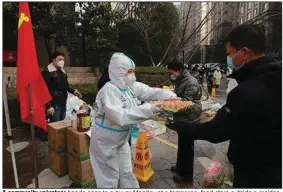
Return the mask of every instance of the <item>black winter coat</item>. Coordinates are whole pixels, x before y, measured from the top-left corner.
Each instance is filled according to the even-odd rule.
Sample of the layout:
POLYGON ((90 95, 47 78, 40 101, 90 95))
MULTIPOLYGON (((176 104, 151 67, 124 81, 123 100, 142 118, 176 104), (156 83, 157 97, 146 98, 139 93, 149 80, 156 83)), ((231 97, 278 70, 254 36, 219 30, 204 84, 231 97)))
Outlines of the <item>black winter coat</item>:
POLYGON ((175 85, 175 89, 174 91, 178 97, 185 101, 191 101, 199 105, 201 105, 201 98, 202 94, 201 87, 198 81, 195 77, 191 75, 189 71, 185 69, 181 74, 173 83, 175 85))
POLYGON ((57 70, 54 66, 53 64, 49 64, 46 69, 42 72, 43 77, 47 86, 51 96, 52 96, 52 101, 51 101, 45 105, 47 109, 55 105, 60 105, 65 106, 68 94, 68 92, 73 93, 74 93, 75 90, 70 86, 68 82, 68 78, 66 72, 63 70, 57 70))
POLYGON ((110 81, 109 75, 108 68, 106 68, 103 73, 98 82, 98 91, 108 82, 110 81))
POLYGON ((228 158, 233 165, 235 174, 234 187, 247 188, 281 188, 282 184, 282 70, 281 63, 271 56, 265 56, 248 63, 227 77, 236 79, 239 85, 229 93, 226 104, 219 110, 214 119, 207 123, 196 125, 184 125, 180 122, 175 124, 174 127, 184 126, 178 132, 186 132, 196 140, 206 140, 214 143, 218 143, 229 140, 228 158))
POLYGON ((202 95, 202 91, 201 86, 198 81, 195 77, 191 75, 189 71, 185 69, 177 79, 173 82, 175 86, 175 88, 174 92, 176 93, 177 97, 179 97, 184 101, 191 101, 195 104, 194 107, 189 110, 183 111, 174 115, 174 119, 178 119, 180 118, 184 120, 182 121, 189 121, 187 122, 193 121, 200 117, 202 110, 201 99, 202 95))

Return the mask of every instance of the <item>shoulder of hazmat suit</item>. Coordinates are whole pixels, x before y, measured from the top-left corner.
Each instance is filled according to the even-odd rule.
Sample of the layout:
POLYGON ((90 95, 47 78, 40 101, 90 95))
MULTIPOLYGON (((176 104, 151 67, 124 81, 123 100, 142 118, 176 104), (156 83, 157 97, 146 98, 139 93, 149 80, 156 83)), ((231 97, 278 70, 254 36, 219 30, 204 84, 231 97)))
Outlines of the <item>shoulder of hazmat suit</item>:
POLYGON ((131 59, 122 53, 114 53, 111 58, 109 68, 109 74, 110 80, 98 93, 96 100, 96 104, 95 125, 92 130, 90 148, 90 154, 92 165, 98 188, 139 188, 139 185, 133 171, 130 148, 128 142, 127 142, 131 134, 131 127, 133 125, 153 117, 152 105, 148 103, 143 105, 139 105, 139 99, 145 100, 156 99, 167 99, 176 95, 172 93, 158 89, 151 88, 144 84, 136 82, 134 71, 135 65, 131 59))

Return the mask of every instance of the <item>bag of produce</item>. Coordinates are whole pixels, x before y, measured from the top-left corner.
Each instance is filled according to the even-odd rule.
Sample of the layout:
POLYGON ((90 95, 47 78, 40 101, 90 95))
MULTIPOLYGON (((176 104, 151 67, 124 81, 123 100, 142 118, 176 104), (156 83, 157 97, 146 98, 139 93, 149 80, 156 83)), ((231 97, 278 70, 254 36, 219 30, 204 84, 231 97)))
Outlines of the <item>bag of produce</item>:
POLYGON ((204 175, 203 183, 203 187, 208 188, 228 188, 232 187, 233 175, 233 169, 231 165, 228 160, 227 156, 223 153, 221 152, 217 152, 213 158, 212 161, 208 167, 206 167, 204 175))

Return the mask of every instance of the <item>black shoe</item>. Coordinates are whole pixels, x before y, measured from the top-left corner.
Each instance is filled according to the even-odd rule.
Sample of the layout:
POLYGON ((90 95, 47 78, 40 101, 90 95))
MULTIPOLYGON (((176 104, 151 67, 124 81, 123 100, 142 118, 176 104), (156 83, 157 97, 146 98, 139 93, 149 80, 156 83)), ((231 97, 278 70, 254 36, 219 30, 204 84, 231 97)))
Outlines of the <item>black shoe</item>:
POLYGON ((177 183, 193 183, 193 177, 183 177, 178 174, 177 174, 173 177, 173 181, 177 183))
POLYGON ((170 171, 174 173, 178 173, 178 168, 176 166, 172 166, 170 169, 170 171))

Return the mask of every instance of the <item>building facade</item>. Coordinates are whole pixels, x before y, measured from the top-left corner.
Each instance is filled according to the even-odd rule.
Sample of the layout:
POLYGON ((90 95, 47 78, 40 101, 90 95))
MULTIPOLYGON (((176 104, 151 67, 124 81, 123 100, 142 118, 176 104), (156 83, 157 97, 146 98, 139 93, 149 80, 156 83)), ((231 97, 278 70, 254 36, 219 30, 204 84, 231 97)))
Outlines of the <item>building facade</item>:
MULTIPOLYGON (((209 20, 205 22, 198 34, 191 44, 193 47, 200 46, 200 63, 208 63, 217 62, 224 63, 226 62, 225 47, 224 40, 227 34, 235 27, 241 24, 248 23, 253 23, 261 26, 264 31, 267 38, 267 53, 273 53, 279 55, 281 59, 282 51, 282 2, 210 2, 200 2, 200 11, 193 10, 192 17, 199 18, 198 22, 202 21, 211 9, 209 20)), ((184 7, 183 14, 187 11, 184 7)))

